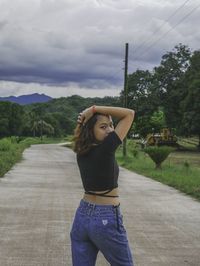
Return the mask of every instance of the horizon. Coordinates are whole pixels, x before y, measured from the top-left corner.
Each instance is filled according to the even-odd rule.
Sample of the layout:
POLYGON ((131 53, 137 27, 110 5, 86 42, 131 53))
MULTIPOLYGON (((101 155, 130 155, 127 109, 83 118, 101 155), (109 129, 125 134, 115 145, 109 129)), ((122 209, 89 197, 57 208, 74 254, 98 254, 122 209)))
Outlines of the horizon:
POLYGON ((2 98, 8 98, 13 97, 18 98, 22 96, 30 96, 34 95, 45 96, 49 97, 53 99, 66 98, 68 98, 74 96, 78 96, 84 98, 97 98, 112 97, 120 97, 118 96, 107 96, 107 95, 103 97, 96 96, 94 97, 86 97, 76 94, 75 94, 68 96, 67 96, 51 97, 51 96, 44 93, 31 93, 27 94, 24 94, 16 96, 15 95, 3 96, 4 97, 0 96, 0 100, 2 98))

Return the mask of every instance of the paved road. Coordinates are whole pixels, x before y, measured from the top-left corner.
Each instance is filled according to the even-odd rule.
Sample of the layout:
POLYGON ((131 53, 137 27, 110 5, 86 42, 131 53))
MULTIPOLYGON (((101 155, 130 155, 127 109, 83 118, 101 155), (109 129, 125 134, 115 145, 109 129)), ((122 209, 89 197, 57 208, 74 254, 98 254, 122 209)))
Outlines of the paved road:
MULTIPOLYGON (((34 145, 25 151, 21 162, 15 165, 0 181, 0 266, 71 266, 70 243, 69 234, 74 213, 82 194, 82 189, 74 153, 70 150, 55 144, 50 145, 34 145)), ((120 179, 121 208, 124 216, 124 221, 128 234, 131 248, 134 253, 136 266, 182 266, 186 265, 195 266, 200 266, 200 203, 169 187, 121 168, 120 179)), ((97 266, 104 266, 109 265, 100 253, 97 260, 97 266)))

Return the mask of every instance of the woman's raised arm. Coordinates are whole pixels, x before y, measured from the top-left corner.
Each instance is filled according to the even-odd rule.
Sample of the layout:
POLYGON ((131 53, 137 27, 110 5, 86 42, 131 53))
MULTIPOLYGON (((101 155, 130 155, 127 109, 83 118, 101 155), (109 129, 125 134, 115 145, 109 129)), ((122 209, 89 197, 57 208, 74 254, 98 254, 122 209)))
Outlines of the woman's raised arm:
POLYGON ((109 115, 118 119, 119 120, 116 127, 115 126, 115 131, 116 133, 122 141, 125 138, 131 126, 134 119, 135 114, 135 110, 120 107, 100 106, 92 106, 86 109, 79 115, 78 120, 79 123, 86 123, 88 119, 90 119, 93 114, 97 112, 98 113, 105 115, 109 115))

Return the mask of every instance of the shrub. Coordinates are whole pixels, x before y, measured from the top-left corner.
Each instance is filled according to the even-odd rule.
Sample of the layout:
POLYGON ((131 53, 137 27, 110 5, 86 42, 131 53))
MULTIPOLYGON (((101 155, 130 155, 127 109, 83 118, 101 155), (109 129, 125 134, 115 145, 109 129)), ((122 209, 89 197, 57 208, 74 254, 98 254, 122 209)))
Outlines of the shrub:
POLYGON ((129 149, 131 153, 133 156, 133 157, 138 158, 139 153, 136 143, 134 141, 130 141, 129 144, 129 149))
POLYGON ((188 161, 184 161, 184 163, 183 164, 185 168, 189 168, 190 166, 190 165, 188 161))
POLYGON ((11 144, 12 146, 11 142, 12 141, 6 138, 5 138, 1 140, 0 141, 0 151, 9 151, 11 148, 11 144))
POLYGON ((17 142, 17 137, 16 136, 12 136, 9 138, 12 144, 14 143, 15 145, 17 142))
POLYGON ((156 165, 155 169, 161 169, 161 165, 162 163, 168 156, 173 150, 174 152, 174 148, 165 146, 160 147, 156 146, 150 146, 152 147, 148 147, 144 148, 145 153, 147 153, 152 160, 153 160, 156 165))

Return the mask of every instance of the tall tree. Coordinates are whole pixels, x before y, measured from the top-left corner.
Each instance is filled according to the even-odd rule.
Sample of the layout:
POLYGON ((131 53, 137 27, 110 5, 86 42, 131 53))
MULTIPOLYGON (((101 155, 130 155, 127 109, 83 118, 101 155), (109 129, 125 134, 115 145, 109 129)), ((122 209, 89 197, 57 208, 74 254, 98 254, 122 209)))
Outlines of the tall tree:
POLYGON ((21 135, 21 133, 23 129, 23 119, 24 111, 22 106, 16 103, 12 103, 11 108, 11 112, 9 121, 10 135, 21 135))
POLYGON ((161 63, 159 67, 154 68, 154 81, 158 85, 157 89, 159 90, 158 94, 160 97, 161 104, 164 108, 164 111, 167 125, 172 128, 181 126, 182 114, 180 110, 180 102, 184 99, 185 93, 183 89, 182 83, 181 81, 190 64, 191 51, 186 45, 179 44, 170 52, 168 52, 164 55, 162 57, 161 63))
POLYGON ((190 66, 183 79, 183 83, 185 87, 185 91, 187 91, 187 93, 184 99, 181 104, 183 115, 182 123, 183 125, 184 132, 187 134, 191 134, 198 135, 199 139, 199 144, 198 146, 200 150, 200 51, 195 51, 190 61, 190 66))
MULTIPOLYGON (((139 133, 141 136, 145 137, 152 129, 152 127, 150 123, 150 118, 154 111, 156 111, 158 107, 158 105, 153 96, 154 92, 153 91, 153 85, 152 74, 147 70, 145 71, 141 70, 137 70, 137 71, 133 73, 128 76, 128 94, 127 96, 128 108, 131 108, 137 110, 134 130, 135 128, 135 133, 139 133)), ((122 91, 121 94, 121 99, 123 102, 124 96, 124 91, 122 91)))
POLYGON ((0 137, 9 136, 10 132, 9 126, 9 122, 11 111, 11 105, 13 105, 9 102, 0 102, 0 137))
POLYGON ((23 118, 24 112, 23 107, 16 103, 6 102, 0 102, 0 136, 4 137, 7 136, 16 135, 20 135, 23 129, 23 118))
POLYGON ((43 120, 38 120, 40 121, 35 121, 32 128, 32 131, 38 132, 42 141, 43 137, 43 134, 46 133, 48 135, 53 135, 54 131, 54 128, 52 127, 53 126, 47 123, 43 120))

